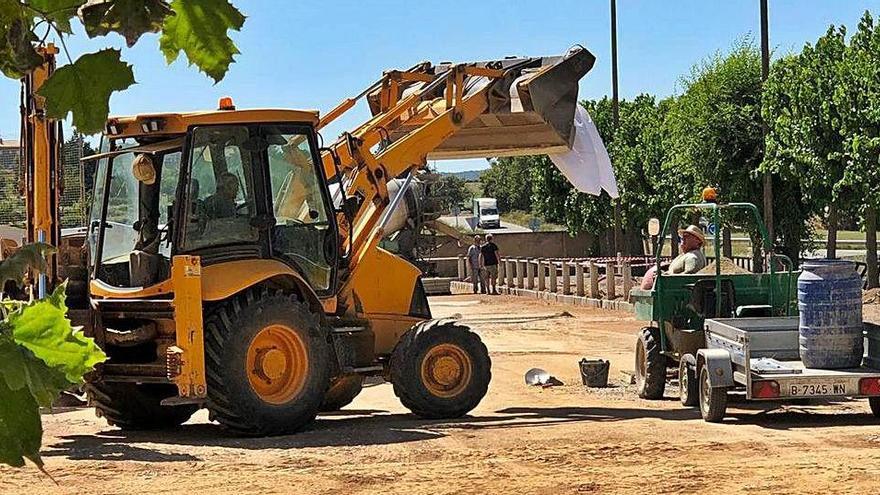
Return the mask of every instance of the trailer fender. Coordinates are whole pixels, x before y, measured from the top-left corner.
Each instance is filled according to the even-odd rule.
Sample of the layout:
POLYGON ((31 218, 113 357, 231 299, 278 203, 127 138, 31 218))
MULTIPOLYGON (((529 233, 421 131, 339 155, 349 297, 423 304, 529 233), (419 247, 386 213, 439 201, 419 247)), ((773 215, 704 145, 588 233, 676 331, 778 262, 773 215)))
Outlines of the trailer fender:
POLYGON ((731 356, 728 351, 721 349, 699 349, 697 355, 697 369, 698 377, 704 362, 709 372, 709 383, 711 388, 726 387, 732 387, 735 385, 733 375, 731 356))

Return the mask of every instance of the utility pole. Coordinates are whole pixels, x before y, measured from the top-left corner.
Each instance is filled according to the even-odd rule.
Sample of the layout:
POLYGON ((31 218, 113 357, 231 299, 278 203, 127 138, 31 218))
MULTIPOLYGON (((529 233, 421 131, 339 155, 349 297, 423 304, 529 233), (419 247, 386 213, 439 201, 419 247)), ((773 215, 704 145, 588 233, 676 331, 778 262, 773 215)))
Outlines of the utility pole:
MULTIPOLYGON (((769 75, 770 59, 768 25, 768 0, 760 0, 761 51, 762 65, 762 83, 766 81, 769 75)), ((769 172, 765 172, 763 176, 763 193, 764 221, 768 230, 771 243, 775 243, 775 234, 773 216, 773 201, 772 176, 769 172)), ((762 127, 764 139, 764 151, 766 154, 766 139, 768 128, 766 123, 762 118, 762 127)))
MULTIPOLYGON (((619 102, 618 79, 617 31, 617 17, 616 0, 610 0, 611 44, 612 86, 612 113, 613 133, 617 131, 619 127, 619 102)), ((614 254, 622 253, 623 248, 623 235, 621 221, 621 203, 619 197, 614 200, 614 254)))

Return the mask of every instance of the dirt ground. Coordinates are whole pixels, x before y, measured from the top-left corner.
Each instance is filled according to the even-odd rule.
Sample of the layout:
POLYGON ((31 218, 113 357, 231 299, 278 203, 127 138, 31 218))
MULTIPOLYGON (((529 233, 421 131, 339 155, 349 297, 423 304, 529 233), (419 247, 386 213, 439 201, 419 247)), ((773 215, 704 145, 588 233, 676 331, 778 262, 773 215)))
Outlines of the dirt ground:
MULTIPOLYGON (((488 345, 493 362, 493 380, 488 395, 471 416, 457 421, 423 421, 409 414, 395 399, 389 384, 369 386, 354 403, 339 413, 322 416, 310 429, 297 435, 259 439, 229 438, 201 412, 178 431, 129 433, 108 426, 88 409, 44 415, 46 466, 58 485, 32 468, 20 470, 0 468, 0 493, 4 494, 231 493, 473 494, 632 493, 864 493, 877 487, 880 470, 880 425, 863 402, 757 408, 734 403, 724 424, 704 424, 696 411, 682 408, 670 387, 665 401, 640 401, 631 386, 622 385, 620 370, 631 370, 633 339, 640 325, 629 314, 574 308, 502 297, 453 296, 431 299, 435 316, 461 315, 475 326, 488 345), (584 356, 611 359, 613 388, 587 391, 580 383, 577 361, 584 356), (523 372, 536 366, 547 369, 566 385, 547 389, 526 387, 523 372), (568 310, 571 316, 540 318, 568 310)), ((865 313, 880 323, 880 304, 865 313)))

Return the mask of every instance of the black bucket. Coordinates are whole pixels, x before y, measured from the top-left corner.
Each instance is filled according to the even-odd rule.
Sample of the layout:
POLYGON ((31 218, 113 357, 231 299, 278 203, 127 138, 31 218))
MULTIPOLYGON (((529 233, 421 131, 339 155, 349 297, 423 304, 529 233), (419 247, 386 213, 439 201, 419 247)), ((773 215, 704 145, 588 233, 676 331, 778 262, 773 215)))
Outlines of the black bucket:
POLYGON ((588 359, 584 358, 579 362, 582 381, 585 386, 593 388, 603 388, 607 386, 610 366, 610 361, 599 359, 588 359))

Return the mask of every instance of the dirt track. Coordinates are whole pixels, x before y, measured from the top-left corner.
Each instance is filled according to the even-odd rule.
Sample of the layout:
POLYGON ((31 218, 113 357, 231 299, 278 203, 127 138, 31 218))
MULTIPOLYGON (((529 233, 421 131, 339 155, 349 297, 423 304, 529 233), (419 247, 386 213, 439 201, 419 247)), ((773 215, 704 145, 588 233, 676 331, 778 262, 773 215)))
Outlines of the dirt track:
MULTIPOLYGON (((619 385, 620 369, 631 369, 633 338, 640 325, 627 314, 569 308, 513 299, 457 296, 431 299, 435 316, 461 314, 466 318, 548 315, 567 309, 575 316, 517 323, 483 321, 477 325, 493 358, 493 380, 488 396, 470 417, 457 421, 423 421, 405 413, 387 384, 370 387, 342 413, 321 417, 310 430, 296 435, 265 439, 228 438, 201 412, 180 430, 157 433, 127 433, 107 426, 88 409, 45 416, 44 456, 57 486, 33 469, 15 470, 0 467, 0 493, 80 494, 125 493, 401 493, 416 494, 507 493, 740 493, 762 491, 777 493, 865 493, 877 487, 880 470, 880 424, 862 402, 815 406, 796 406, 768 411, 735 409, 723 425, 704 424, 696 411, 683 409, 670 388, 665 401, 650 402, 637 399, 632 388, 619 385), (577 362, 583 356, 610 358, 615 388, 589 392, 579 385, 577 362), (545 390, 523 386, 523 373, 532 366, 544 367, 567 385, 545 390)), ((874 307, 867 313, 880 318, 874 307)))

